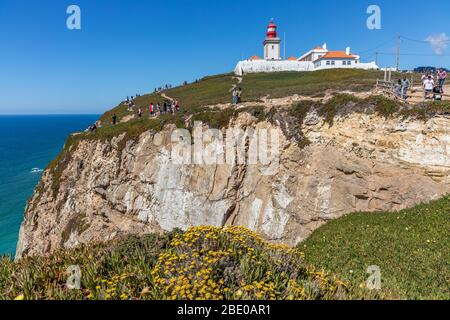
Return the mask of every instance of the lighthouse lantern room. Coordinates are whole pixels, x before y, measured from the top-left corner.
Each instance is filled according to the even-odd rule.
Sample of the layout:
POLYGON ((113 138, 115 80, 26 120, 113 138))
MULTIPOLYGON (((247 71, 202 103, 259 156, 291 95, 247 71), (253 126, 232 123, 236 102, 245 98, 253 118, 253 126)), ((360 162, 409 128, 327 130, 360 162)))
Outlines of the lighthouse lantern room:
POLYGON ((272 19, 267 28, 267 33, 266 38, 264 42, 264 59, 267 60, 281 60, 281 39, 277 37, 277 26, 272 19))

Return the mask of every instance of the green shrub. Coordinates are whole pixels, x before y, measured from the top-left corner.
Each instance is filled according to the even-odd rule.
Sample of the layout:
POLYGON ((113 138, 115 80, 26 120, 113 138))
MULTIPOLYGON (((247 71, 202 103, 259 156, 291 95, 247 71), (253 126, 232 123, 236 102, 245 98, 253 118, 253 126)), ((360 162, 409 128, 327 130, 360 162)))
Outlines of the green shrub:
POLYGON ((349 297, 350 289, 342 282, 328 274, 303 263, 303 255, 300 251, 283 246, 269 244, 256 234, 240 227, 215 228, 211 227, 196 227, 183 232, 177 231, 161 236, 151 235, 139 237, 133 236, 103 244, 92 245, 66 251, 58 252, 48 257, 27 258, 15 263, 8 258, 0 258, 0 299, 67 299, 88 300, 189 299, 235 300, 246 299, 344 299, 349 297), (67 269, 73 265, 79 265, 81 273, 81 290, 69 290, 65 284, 68 278, 67 269))
POLYGON ((448 244, 448 232, 450 228, 450 195, 441 199, 399 212, 375 213, 355 213, 330 222, 313 233, 311 237, 298 246, 305 252, 305 258, 307 262, 333 273, 350 283, 353 288, 364 284, 368 277, 367 268, 372 265, 380 266, 382 279, 382 294, 395 299, 450 299, 449 289, 450 279, 450 250, 448 244))

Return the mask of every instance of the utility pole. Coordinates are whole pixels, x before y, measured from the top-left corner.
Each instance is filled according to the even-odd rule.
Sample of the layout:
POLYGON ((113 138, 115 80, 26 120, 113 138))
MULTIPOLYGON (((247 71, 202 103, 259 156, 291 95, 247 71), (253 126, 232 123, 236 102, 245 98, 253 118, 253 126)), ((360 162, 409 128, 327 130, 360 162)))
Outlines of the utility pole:
POLYGON ((400 58, 401 42, 401 38, 400 34, 398 34, 397 39, 397 70, 399 73, 400 69, 400 58))
POLYGON ((376 58, 376 64, 378 67, 378 58, 379 52, 375 52, 376 58))

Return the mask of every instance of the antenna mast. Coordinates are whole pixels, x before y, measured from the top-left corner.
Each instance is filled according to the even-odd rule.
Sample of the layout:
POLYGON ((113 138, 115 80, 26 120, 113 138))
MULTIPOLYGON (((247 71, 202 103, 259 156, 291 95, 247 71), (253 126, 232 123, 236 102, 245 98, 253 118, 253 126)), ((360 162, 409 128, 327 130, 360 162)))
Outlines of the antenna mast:
POLYGON ((400 71, 400 59, 401 43, 401 38, 400 34, 398 34, 397 39, 397 71, 400 71))

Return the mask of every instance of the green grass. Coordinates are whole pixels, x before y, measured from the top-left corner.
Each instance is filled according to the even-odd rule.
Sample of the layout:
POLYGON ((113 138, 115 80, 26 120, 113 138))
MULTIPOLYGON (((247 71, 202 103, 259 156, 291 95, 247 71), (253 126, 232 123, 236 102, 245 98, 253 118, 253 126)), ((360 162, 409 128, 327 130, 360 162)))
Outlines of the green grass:
MULTIPOLYGON (((243 90, 243 102, 259 101, 263 97, 279 98, 292 95, 323 96, 325 91, 336 92, 346 90, 355 92, 372 90, 376 80, 383 77, 383 72, 345 69, 343 70, 325 70, 313 72, 293 72, 271 73, 251 74, 243 76, 243 82, 239 85, 243 90)), ((167 96, 178 100, 184 109, 190 109, 231 102, 231 95, 230 91, 232 84, 237 84, 233 74, 224 74, 204 78, 196 83, 178 87, 164 91, 167 96)), ((148 107, 151 102, 156 103, 164 100, 160 94, 154 93, 136 98, 136 107, 141 107, 144 112, 144 116, 148 116, 148 107)), ((114 112, 120 119, 129 114, 126 107, 123 103, 106 113, 102 118, 102 122, 109 123, 114 112)))
MULTIPOLYGON (((305 96, 318 97, 323 97, 325 92, 335 93, 343 90, 353 92, 373 90, 376 80, 384 76, 382 72, 349 69, 335 70, 337 69, 312 72, 291 72, 254 74, 244 75, 242 83, 238 85, 243 88, 243 102, 254 102, 259 101, 264 97, 279 98, 296 94, 305 96)), ((231 102, 231 86, 237 82, 233 74, 224 74, 203 78, 198 82, 164 91, 166 95, 179 101, 183 111, 176 121, 180 124, 187 116, 204 112, 215 112, 204 109, 205 106, 231 102)), ((129 121, 123 125, 119 125, 112 129, 104 129, 110 127, 113 114, 117 116, 119 121, 125 117, 132 115, 123 102, 120 105, 105 113, 101 118, 103 128, 99 130, 100 134, 109 136, 136 129, 158 126, 158 122, 148 120, 136 119, 129 121)), ((158 93, 152 93, 138 97, 135 101, 136 108, 141 108, 143 112, 143 119, 149 119, 148 108, 150 102, 163 104, 164 98, 158 93)), ((340 101, 336 98, 328 102, 325 108, 321 109, 330 124, 340 101)), ((392 105, 387 104, 384 100, 384 107, 379 109, 383 113, 390 113, 392 105)), ((222 126, 221 120, 211 119, 212 127, 222 126)), ((394 74, 394 77, 399 77, 399 74, 394 74)), ((213 113, 212 117, 219 117, 213 113)), ((208 118, 203 115, 199 118, 208 118)))
POLYGON ((329 89, 332 92, 342 91, 346 90, 355 92, 366 91, 370 90, 374 87, 376 79, 382 77, 382 72, 346 69, 344 70, 326 70, 311 72, 293 72, 265 74, 251 74, 244 77, 243 85, 244 99, 249 100, 255 100, 267 95, 273 98, 279 98, 296 94, 310 96, 319 96, 329 89))
MULTIPOLYGON (((243 101, 257 101, 266 96, 273 98, 279 98, 289 96, 294 94, 311 96, 321 94, 326 90, 337 91, 347 90, 356 92, 373 89, 376 79, 383 76, 380 72, 357 70, 325 70, 314 72, 294 72, 272 73, 251 74, 243 76, 243 82, 239 85, 243 90, 243 101)), ((232 80, 233 74, 225 74, 203 79, 196 84, 175 88, 167 91, 167 95, 178 100, 186 107, 195 107, 225 103, 231 102, 231 95, 229 91, 232 84, 237 82, 232 80)))
POLYGON ((15 263, 10 257, 0 257, 0 299, 22 299, 103 300, 206 299, 245 300, 262 299, 449 299, 450 271, 449 231, 450 195, 439 200, 400 212, 382 213, 355 213, 330 222, 313 233, 311 237, 296 248, 270 244, 251 231, 238 227, 219 228, 207 227, 192 228, 185 232, 177 230, 160 235, 129 236, 104 243, 83 245, 75 249, 58 251, 47 257, 27 257, 15 263), (382 291, 371 291, 364 287, 367 279, 366 269, 372 265, 380 266, 382 282, 382 291), (66 285, 68 277, 67 270, 72 265, 79 266, 81 273, 81 290, 69 290, 66 285))
POLYGON ((381 267, 382 279, 382 290, 385 295, 398 299, 450 299, 450 244, 449 240, 450 220, 450 195, 442 199, 397 213, 355 213, 330 222, 318 230, 308 239, 299 245, 300 249, 304 251, 307 262, 339 276, 343 281, 349 281, 355 288, 364 282, 370 276, 366 273, 368 266, 375 265, 381 267))

